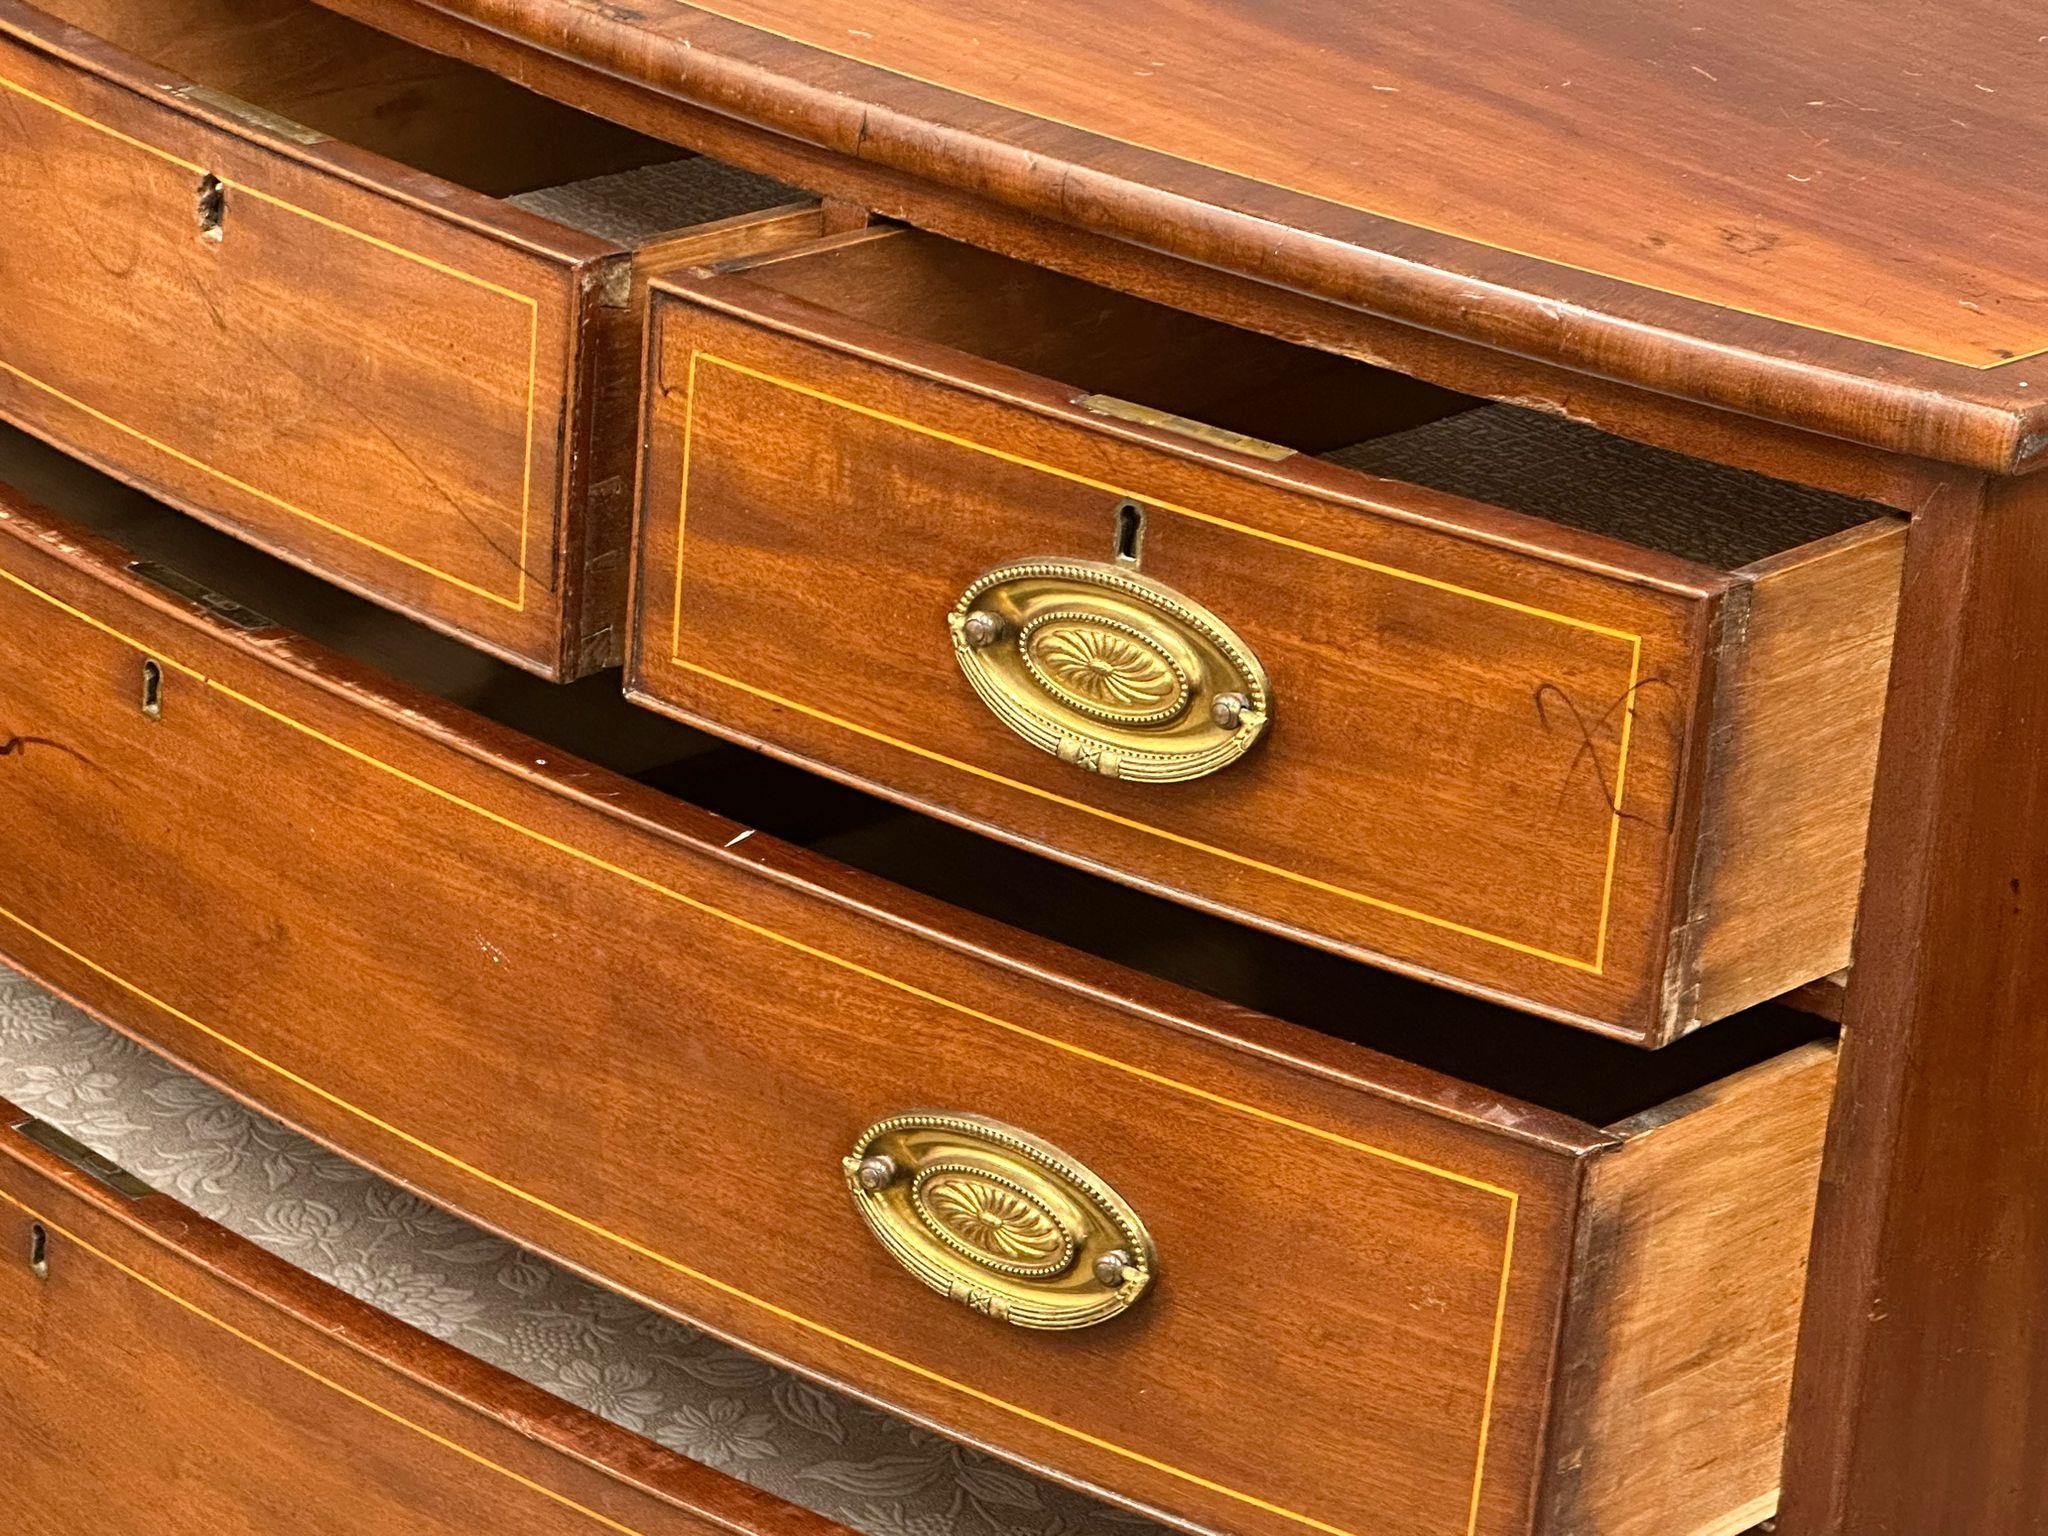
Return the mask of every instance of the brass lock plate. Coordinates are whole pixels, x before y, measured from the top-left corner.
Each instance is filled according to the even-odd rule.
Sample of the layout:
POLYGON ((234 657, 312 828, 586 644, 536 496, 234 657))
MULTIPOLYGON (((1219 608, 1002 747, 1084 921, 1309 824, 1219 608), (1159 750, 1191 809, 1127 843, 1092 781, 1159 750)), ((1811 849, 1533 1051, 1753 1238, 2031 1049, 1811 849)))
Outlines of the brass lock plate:
POLYGON ((1272 709, 1270 682, 1248 645, 1207 609, 1122 565, 1040 558, 996 567, 969 585, 948 617, 956 658, 974 691, 1002 723, 1030 744, 1086 771, 1139 782, 1182 782, 1216 772, 1249 751, 1267 729, 1272 709))
POLYGON ((893 1257, 927 1286, 976 1311, 1023 1328, 1058 1330, 1092 1326, 1129 1309, 1149 1288, 1158 1264, 1153 1242, 1135 1212, 1102 1180, 1063 1152, 1019 1130, 979 1116, 919 1110, 885 1119, 864 1131, 844 1163, 846 1181, 861 1218, 893 1257))

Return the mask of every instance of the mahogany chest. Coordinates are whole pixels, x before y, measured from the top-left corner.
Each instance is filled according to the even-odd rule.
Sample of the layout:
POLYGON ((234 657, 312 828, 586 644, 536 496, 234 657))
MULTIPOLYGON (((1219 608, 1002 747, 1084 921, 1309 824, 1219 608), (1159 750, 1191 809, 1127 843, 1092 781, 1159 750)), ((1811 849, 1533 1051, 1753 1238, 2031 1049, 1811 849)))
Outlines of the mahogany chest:
POLYGON ((1971 0, 1954 46, 1970 89, 1904 71, 1897 18, 1547 14, 1490 0, 1369 8, 723 0, 0 0, 0 1469, 30 1532, 744 1532, 756 1536, 1744 1536, 2020 1536, 2048 1520, 2029 1458, 2030 1277, 2048 1273, 2033 1209, 2043 775, 2037 511, 2040 199, 1923 134, 1928 121, 2031 155, 2040 130, 2005 67, 2026 18, 1971 0), (1901 1481, 1908 1444, 1946 1500, 1901 1481))

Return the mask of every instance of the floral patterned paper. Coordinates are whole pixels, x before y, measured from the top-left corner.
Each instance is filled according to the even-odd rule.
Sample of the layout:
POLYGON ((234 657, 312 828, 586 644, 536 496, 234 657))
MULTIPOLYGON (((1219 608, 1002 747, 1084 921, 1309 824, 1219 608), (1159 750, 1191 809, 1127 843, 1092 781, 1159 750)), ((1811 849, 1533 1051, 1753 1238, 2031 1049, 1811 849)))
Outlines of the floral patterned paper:
POLYGON ((385 1312, 632 1431, 872 1536, 1153 1536, 1158 1526, 1027 1474, 824 1389, 598 1288, 411 1195, 236 1103, 0 966, 0 1097, 46 1121, 202 1214, 385 1312))

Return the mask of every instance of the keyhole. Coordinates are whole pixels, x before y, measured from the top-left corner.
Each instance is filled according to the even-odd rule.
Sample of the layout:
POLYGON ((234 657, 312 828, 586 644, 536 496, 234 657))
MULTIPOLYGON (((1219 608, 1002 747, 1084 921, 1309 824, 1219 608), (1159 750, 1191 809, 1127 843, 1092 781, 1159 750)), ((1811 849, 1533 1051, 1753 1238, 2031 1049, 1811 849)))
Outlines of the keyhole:
POLYGON ((1114 551, 1116 562, 1136 566, 1141 557, 1144 528, 1144 510, 1137 504, 1126 499, 1117 506, 1114 551))
POLYGON ((203 175, 198 185, 195 203, 195 211, 201 238, 218 243, 222 240, 226 198, 226 188, 216 175, 208 173, 203 175))
POLYGON ((162 716, 162 665, 153 658, 145 658, 142 662, 141 709, 146 718, 157 721, 162 716))
POLYGON ((30 1227, 28 1260, 32 1273, 39 1279, 47 1279, 49 1272, 47 1250, 48 1242, 46 1230, 39 1222, 30 1227))

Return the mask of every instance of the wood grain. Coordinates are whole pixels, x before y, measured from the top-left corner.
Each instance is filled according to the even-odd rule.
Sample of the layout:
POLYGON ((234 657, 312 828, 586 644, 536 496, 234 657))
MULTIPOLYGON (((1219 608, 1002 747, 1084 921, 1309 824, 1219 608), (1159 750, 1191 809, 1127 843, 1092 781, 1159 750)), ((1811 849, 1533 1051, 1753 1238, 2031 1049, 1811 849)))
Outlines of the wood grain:
POLYGON ((1891 664, 1907 525, 1887 521, 1756 566, 1737 623, 1740 631, 1720 661, 1720 701, 1704 747, 1710 758, 1692 895, 1692 958, 1674 974, 1684 993, 1672 999, 1673 1014, 1686 1023, 1705 1021, 1804 985, 1847 964, 1862 886, 1863 854, 1886 686, 1891 664))
POLYGON ((2048 338, 2034 303, 2042 203, 2024 191, 2043 82, 2028 11, 2010 0, 1978 0, 1947 21, 1941 70, 1916 68, 1917 22, 1830 6, 1789 11, 1753 4, 1701 24, 1586 6, 1535 16, 1495 0, 1373 9, 1160 0, 1135 8, 800 4, 795 0, 624 7, 593 0, 332 0, 345 11, 451 50, 691 143, 704 108, 832 152, 959 215, 962 197, 995 208, 1005 242, 1031 237, 1014 215, 1154 250, 1414 326, 1878 446, 2005 469, 2035 463, 2048 443, 2029 362, 2048 338))
POLYGON ((1829 1143, 1794 1402, 1785 1527, 1792 1536, 2003 1536, 2048 1525, 2048 1340, 2038 1323, 2048 1287, 2048 1232, 2040 1218, 2040 1171, 2048 1157, 2048 1066, 2040 985, 2048 941, 2048 841, 2039 834, 2048 810, 2048 633, 2039 596, 2048 573, 2039 484, 1959 480, 1917 516, 1908 543, 1903 605, 1872 822, 1869 877, 1846 1003, 1843 1078, 1829 1143))
POLYGON ((1625 1143, 1589 1167, 1582 1246, 1561 1360, 1559 1424, 1552 1437, 1544 1516, 1557 1530, 1613 1536, 1735 1536, 1774 1511, 1823 1136, 1835 1077, 1832 1048, 1814 1045, 1616 1128, 1625 1143))
POLYGON ((1526 1532, 1584 1161, 1614 1139, 1594 1127, 1154 982, 855 876, 363 672, 277 630, 234 631, 122 573, 122 558, 15 508, 0 528, 0 728, 51 744, 0 760, 7 952, 44 979, 208 1076, 434 1198, 726 1335, 1054 1474, 1209 1529, 1297 1533, 1306 1523, 1413 1536, 1526 1532), (1026 1127, 1088 1162, 1141 1211, 1164 1254, 1157 1292, 1117 1323, 1073 1335, 1024 1335, 919 1290, 870 1240, 848 1205, 838 1161, 867 1122, 921 1103, 970 1110, 1026 1127), (168 668, 161 720, 135 707, 143 657, 168 668), (1278 1464, 1242 1433, 1246 1423, 1284 1426, 1290 1455, 1278 1464), (239 793, 260 763, 266 794, 239 793))
MULTIPOLYGON (((657 708, 934 813, 1232 917, 1653 1045, 1838 967, 1847 953, 1874 746, 1900 525, 1869 508, 1868 532, 1817 542, 1752 614, 1748 589, 1774 562, 1732 573, 1300 454, 1269 462, 1091 414, 1074 397, 1135 380, 1124 354, 1214 358, 1216 369, 1160 370, 1164 405, 1239 431, 1286 433, 1285 417, 1205 379, 1236 372, 1213 327, 1091 288, 1091 302, 1019 273, 1015 286, 1052 295, 1066 323, 1031 332, 939 302, 929 327, 907 295, 933 288, 943 242, 885 234, 658 284, 629 693, 657 708), (1186 784, 1125 784, 1077 772, 1005 731, 961 679, 943 619, 963 590, 990 567, 1036 557, 1105 561, 1122 498, 1147 508, 1141 570, 1229 622, 1274 680, 1270 738, 1221 773, 1186 784), (1748 908, 1793 884, 1804 890, 1804 926, 1765 934, 1748 908), (1713 648, 1725 632, 1733 674, 1755 653, 1758 678, 1716 687, 1713 648), (1695 982, 1695 945, 1715 944, 1712 987, 1695 982)), ((1445 400, 1353 364, 1355 377, 1331 374, 1304 444, 1370 438, 1445 414, 1445 400)), ((969 252, 965 286, 1005 292, 1011 277, 969 252)), ((1775 539, 1767 482, 1755 481, 1751 531, 1775 539)), ((1267 342, 1252 340, 1248 370, 1284 375, 1267 342)))
POLYGON ((1279 341, 966 245, 898 227, 871 229, 762 255, 743 264, 749 277, 787 296, 859 319, 879 332, 920 339, 1014 369, 1055 377, 1090 390, 1314 453, 1350 446, 1366 434, 1391 431, 1471 408, 1472 398, 1348 358, 1279 341))
POLYGON ((652 240, 635 252, 624 292, 596 310, 591 335, 591 361, 582 392, 580 459, 586 465, 581 546, 584 621, 563 636, 577 648, 555 675, 566 681, 620 665, 624 654, 639 441, 638 435, 649 283, 660 272, 732 259, 825 234, 830 216, 820 206, 797 204, 729 217, 652 240))
MULTIPOLYGON (((135 42, 228 61, 219 78, 259 96, 254 107, 208 93, 13 0, 0 7, 0 240, 11 281, 0 319, 0 413, 268 548, 540 672, 564 677, 616 661, 638 323, 625 308, 632 253, 272 114, 259 67, 333 55, 341 22, 307 6, 268 3, 260 14, 206 0, 154 7, 135 42)), ((519 190, 506 145, 532 139, 531 176, 609 167, 663 148, 615 130, 582 129, 562 108, 486 111, 511 88, 450 90, 445 62, 421 83, 384 58, 384 100, 404 104, 370 140, 417 152, 439 123, 457 140, 443 159, 519 190)), ((316 101, 315 120, 379 114, 339 99, 316 101)), ((307 85, 282 67, 278 103, 296 112, 307 85)), ((82 6, 82 20, 126 20, 82 6)), ((371 63, 402 45, 367 49, 371 63)))
POLYGON ((0 1445, 6 1446, 10 1529, 24 1536, 210 1536, 224 1530, 316 1536, 466 1536, 483 1529, 519 1536, 675 1536, 738 1531, 769 1536, 845 1536, 841 1527, 619 1429, 336 1291, 158 1194, 131 1202, 12 1130, 25 1116, 0 1103, 0 1445), (37 1278, 27 1261, 32 1227, 44 1230, 48 1278, 37 1278))

